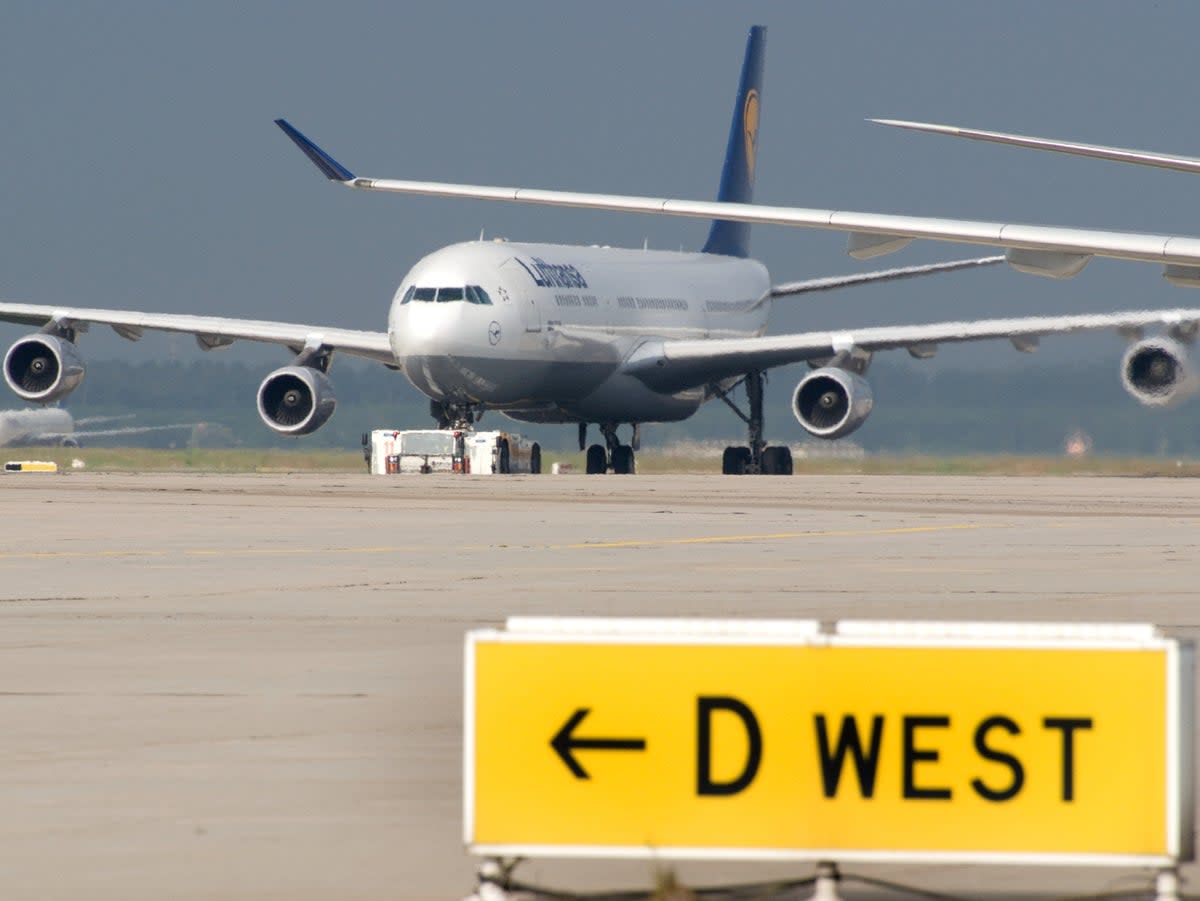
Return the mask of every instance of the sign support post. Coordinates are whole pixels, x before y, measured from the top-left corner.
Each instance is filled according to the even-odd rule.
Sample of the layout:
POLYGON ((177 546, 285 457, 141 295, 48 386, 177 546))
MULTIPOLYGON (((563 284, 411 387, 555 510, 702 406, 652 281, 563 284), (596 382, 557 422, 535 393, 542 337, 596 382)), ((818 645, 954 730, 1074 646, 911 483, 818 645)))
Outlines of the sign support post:
POLYGON ((1161 869, 1156 876, 1156 901, 1179 901, 1179 883, 1178 870, 1174 867, 1161 869))
POLYGON ((816 877, 814 885, 814 892, 809 901, 842 901, 838 890, 840 882, 840 875, 836 863, 829 861, 819 861, 816 866, 816 877))

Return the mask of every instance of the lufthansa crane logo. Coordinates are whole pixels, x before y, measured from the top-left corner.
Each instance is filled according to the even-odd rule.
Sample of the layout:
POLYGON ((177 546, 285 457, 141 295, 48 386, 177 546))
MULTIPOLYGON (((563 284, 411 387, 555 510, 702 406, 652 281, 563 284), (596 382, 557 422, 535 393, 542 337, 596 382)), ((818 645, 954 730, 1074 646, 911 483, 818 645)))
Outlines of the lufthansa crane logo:
POLYGON ((492 321, 488 328, 488 337, 491 345, 497 345, 501 339, 502 334, 500 324, 496 321, 492 321))
POLYGON ((759 123, 759 95, 757 89, 751 89, 747 94, 743 109, 743 126, 744 146, 749 178, 754 179, 759 123))

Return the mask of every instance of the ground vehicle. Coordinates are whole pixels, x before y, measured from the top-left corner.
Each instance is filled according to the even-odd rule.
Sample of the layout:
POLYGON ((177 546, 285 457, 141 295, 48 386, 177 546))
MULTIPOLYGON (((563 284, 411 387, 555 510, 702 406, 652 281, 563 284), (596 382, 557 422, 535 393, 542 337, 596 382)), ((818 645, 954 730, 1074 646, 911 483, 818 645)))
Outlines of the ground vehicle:
POLYGON ((473 431, 453 429, 396 430, 392 429, 378 429, 363 434, 363 451, 368 470, 373 474, 388 474, 450 472, 480 474, 541 473, 540 445, 516 434, 498 431, 473 431))

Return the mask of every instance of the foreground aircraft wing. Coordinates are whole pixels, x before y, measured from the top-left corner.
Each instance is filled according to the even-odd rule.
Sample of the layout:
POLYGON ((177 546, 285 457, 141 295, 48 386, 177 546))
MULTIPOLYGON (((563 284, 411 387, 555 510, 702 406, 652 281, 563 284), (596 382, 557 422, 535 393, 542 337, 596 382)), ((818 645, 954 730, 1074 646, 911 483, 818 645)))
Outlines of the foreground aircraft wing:
POLYGON ((1139 337, 1146 327, 1166 328, 1170 334, 1183 340, 1194 336, 1200 321, 1200 308, 1083 315, 1013 318, 865 328, 833 332, 828 331, 733 339, 689 340, 647 340, 626 359, 624 371, 657 388, 672 390, 697 386, 757 370, 806 361, 824 361, 842 354, 866 353, 903 348, 916 357, 931 357, 940 344, 1006 338, 1019 350, 1032 352, 1041 336, 1091 330, 1111 330, 1127 336, 1139 337))
POLYGON ((77 307, 0 302, 0 322, 19 323, 43 328, 84 330, 90 324, 110 325, 120 336, 137 341, 145 330, 193 334, 202 348, 209 350, 243 340, 284 345, 298 353, 306 347, 349 354, 392 365, 396 363, 385 333, 277 322, 193 315, 136 312, 77 307))
POLYGON ((900 250, 915 238, 1005 248, 1008 262, 1022 272, 1057 278, 1076 276, 1093 256, 1162 264, 1169 282, 1200 288, 1200 238, 1192 237, 915 216, 661 198, 357 177, 285 120, 275 122, 330 180, 358 189, 400 193, 480 199, 812 228, 849 233, 848 252, 860 260, 900 250))
POLYGON ((841 276, 825 277, 774 285, 769 292, 771 297, 789 296, 878 282, 899 280, 927 275, 988 266, 1004 262, 1007 258, 1002 255, 984 257, 896 268, 885 270, 841 276))
POLYGON ((1200 158, 1160 153, 1156 152, 1050 139, 1046 138, 928 123, 889 119, 869 119, 868 121, 883 125, 1008 145, 1175 170, 1200 174, 1200 158))

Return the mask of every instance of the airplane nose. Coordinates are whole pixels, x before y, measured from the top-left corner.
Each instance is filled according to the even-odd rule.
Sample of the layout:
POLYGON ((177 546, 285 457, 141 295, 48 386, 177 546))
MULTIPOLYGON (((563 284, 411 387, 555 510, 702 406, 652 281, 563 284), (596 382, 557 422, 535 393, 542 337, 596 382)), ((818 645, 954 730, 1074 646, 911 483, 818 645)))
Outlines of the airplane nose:
POLYGON ((447 353, 463 353, 489 355, 489 350, 505 343, 518 333, 519 329, 510 328, 506 320, 512 316, 512 309, 494 303, 490 293, 480 286, 468 284, 461 287, 411 287, 393 304, 392 317, 393 344, 402 346, 408 354, 447 353))
POLYGON ((418 307, 414 305, 411 309, 406 311, 402 336, 405 342, 413 348, 420 348, 428 352, 441 352, 448 325, 449 311, 439 309, 432 305, 425 305, 418 307))

